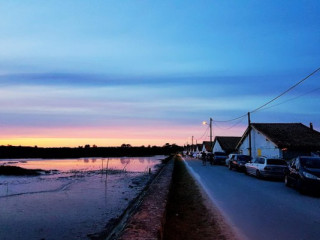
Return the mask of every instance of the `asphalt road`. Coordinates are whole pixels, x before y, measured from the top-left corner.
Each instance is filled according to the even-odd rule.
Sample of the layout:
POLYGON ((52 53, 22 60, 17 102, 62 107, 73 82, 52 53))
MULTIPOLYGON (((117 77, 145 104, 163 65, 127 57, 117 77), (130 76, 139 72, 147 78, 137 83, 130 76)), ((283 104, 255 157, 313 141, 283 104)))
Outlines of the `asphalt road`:
POLYGON ((185 161, 190 171, 208 194, 211 199, 226 218, 229 223, 238 231, 243 238, 253 240, 320 240, 320 197, 302 195, 292 188, 288 188, 280 181, 260 180, 236 171, 230 171, 227 167, 221 166, 202 166, 201 160, 192 160, 190 159, 185 161))

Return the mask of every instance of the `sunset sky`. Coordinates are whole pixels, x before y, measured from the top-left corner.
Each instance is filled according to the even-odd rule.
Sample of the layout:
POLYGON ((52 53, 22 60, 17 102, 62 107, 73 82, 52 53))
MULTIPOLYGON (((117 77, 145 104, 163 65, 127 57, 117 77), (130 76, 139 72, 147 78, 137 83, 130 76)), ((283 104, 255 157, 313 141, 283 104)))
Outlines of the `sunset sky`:
MULTIPOLYGON (((200 142, 207 139, 209 135, 202 121, 212 118, 217 121, 233 119, 255 109, 287 89, 320 67, 320 0, 300 0, 280 1, 276 0, 254 1, 245 0, 177 1, 77 1, 0 1, 0 145, 49 146, 77 146, 86 144, 102 146, 116 146, 126 143, 136 146, 145 145, 162 145, 168 142, 182 145, 191 142, 191 135, 200 142)), ((312 121, 316 130, 320 131, 320 71, 302 84, 261 111, 252 114, 252 122, 300 122, 307 125, 312 121)), ((214 135, 241 136, 246 127, 247 119, 243 119, 226 123, 214 122, 213 129, 214 135)))

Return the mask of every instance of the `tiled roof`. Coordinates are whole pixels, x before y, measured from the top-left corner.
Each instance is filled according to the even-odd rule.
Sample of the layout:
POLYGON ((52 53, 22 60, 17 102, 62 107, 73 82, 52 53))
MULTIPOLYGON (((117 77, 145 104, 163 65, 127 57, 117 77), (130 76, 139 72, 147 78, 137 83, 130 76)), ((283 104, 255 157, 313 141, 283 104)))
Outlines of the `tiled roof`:
POLYGON ((205 147, 206 151, 211 152, 212 151, 211 146, 211 142, 209 141, 204 141, 203 144, 205 147))
POLYGON ((252 123, 251 126, 261 133, 263 134, 280 148, 301 149, 316 150, 320 150, 320 133, 300 123, 252 123))
POLYGON ((215 139, 215 141, 218 141, 221 147, 226 153, 230 153, 235 151, 237 145, 241 139, 241 137, 225 136, 217 136, 215 139))

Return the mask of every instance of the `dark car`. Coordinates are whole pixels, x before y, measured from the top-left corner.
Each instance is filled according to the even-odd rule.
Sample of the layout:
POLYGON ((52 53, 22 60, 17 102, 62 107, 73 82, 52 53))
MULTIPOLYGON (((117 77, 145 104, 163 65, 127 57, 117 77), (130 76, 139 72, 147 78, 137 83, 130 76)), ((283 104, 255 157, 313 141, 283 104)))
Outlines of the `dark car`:
POLYGON ((233 168, 239 171, 245 171, 246 169, 245 164, 251 161, 251 157, 247 155, 235 154, 231 157, 231 158, 228 164, 228 167, 231 171, 233 168))
POLYGON ((219 164, 220 165, 225 165, 225 162, 228 157, 226 153, 222 152, 214 152, 213 157, 213 165, 219 164))
POLYGON ((320 157, 299 156, 292 161, 285 175, 285 186, 291 186, 296 187, 300 193, 304 193, 307 191, 320 192, 320 157))

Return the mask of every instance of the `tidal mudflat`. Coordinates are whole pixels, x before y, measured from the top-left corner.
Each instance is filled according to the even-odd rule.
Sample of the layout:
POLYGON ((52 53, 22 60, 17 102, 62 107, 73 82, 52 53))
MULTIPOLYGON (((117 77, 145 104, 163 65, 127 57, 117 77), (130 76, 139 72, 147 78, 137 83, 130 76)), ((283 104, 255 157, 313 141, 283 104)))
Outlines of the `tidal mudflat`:
POLYGON ((37 159, 1 160, 0 164, 18 166, 26 168, 47 170, 47 172, 39 176, 0 176, 0 239, 88 239, 90 235, 101 232, 112 219, 119 217, 129 204, 142 190, 150 178, 149 170, 155 172, 164 156, 153 156, 155 157, 113 158, 103 158, 48 160, 37 159))

